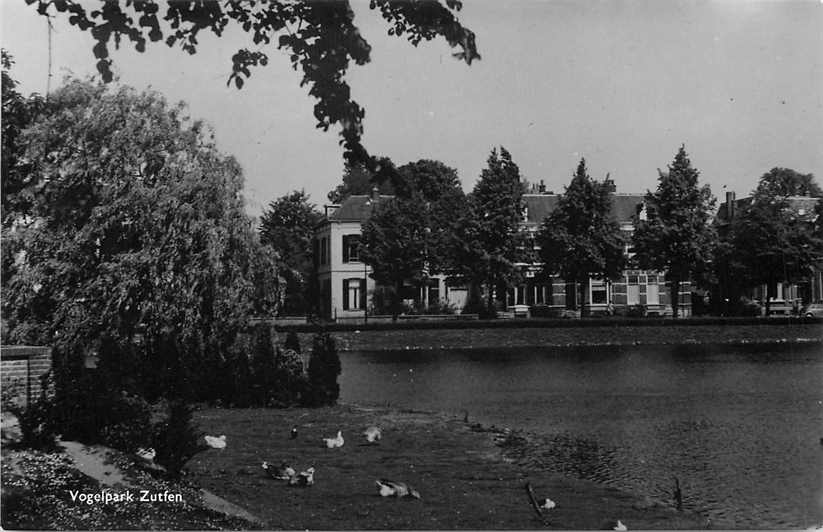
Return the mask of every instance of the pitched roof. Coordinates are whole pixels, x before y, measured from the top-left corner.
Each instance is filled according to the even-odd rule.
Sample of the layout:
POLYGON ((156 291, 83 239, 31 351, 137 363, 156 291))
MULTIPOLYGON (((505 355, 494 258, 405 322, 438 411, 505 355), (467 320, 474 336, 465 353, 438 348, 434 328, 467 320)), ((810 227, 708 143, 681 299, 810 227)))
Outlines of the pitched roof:
POLYGON ((630 222, 633 216, 637 215, 639 205, 643 203, 645 194, 633 193, 626 193, 616 194, 612 194, 613 205, 612 206, 612 218, 619 223, 630 222))
MULTIPOLYGON (((327 217, 327 221, 346 222, 363 222, 367 220, 373 209, 374 203, 368 195, 354 195, 347 198, 327 217)), ((523 194, 523 200, 527 216, 525 223, 529 225, 539 225, 556 207, 561 196, 557 194, 523 194)), ((612 218, 619 222, 629 222, 637 211, 637 207, 643 200, 644 194, 612 194, 613 203, 612 218)), ((385 201, 395 196, 381 195, 378 201, 385 201)))
MULTIPOLYGON (((809 221, 813 221, 815 215, 814 211, 817 203, 821 198, 806 196, 792 196, 787 198, 789 208, 800 216, 809 221)), ((724 202, 719 206, 716 218, 716 223, 721 224, 729 224, 728 209, 728 204, 724 202)), ((752 197, 745 197, 734 201, 735 207, 735 211, 738 212, 752 202, 752 197)))
MULTIPOLYGON (((369 218, 375 203, 369 195, 353 195, 345 199, 336 210, 328 216, 328 220, 341 222, 348 221, 353 221, 364 222, 369 218)), ((381 195, 377 202, 388 200, 393 198, 393 196, 385 195, 381 195)))
POLYGON ((555 209, 560 196, 556 194, 523 194, 523 201, 527 209, 527 215, 526 224, 541 224, 544 219, 555 209))

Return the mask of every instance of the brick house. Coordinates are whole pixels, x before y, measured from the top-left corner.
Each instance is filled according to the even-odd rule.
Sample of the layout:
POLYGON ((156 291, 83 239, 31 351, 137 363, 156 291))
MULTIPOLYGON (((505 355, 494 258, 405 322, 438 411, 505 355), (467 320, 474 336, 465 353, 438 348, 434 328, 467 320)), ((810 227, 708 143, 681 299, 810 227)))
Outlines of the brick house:
MULTIPOLYGON (((362 226, 378 203, 392 198, 374 192, 370 195, 350 196, 339 205, 325 206, 325 218, 315 228, 314 248, 320 299, 320 312, 323 317, 339 321, 362 321, 366 316, 376 285, 369 266, 360 261, 357 250, 362 226)), ((539 309, 550 314, 560 314, 564 309, 579 306, 584 315, 628 312, 632 310, 649 314, 668 315, 672 314, 669 294, 663 273, 627 269, 617 281, 589 280, 583 291, 583 300, 576 306, 574 285, 555 276, 549 280, 540 280, 541 263, 519 263, 518 267, 523 271, 524 282, 508 291, 506 295, 506 309, 518 315, 528 315, 533 310, 539 309)), ((467 298, 467 287, 447 285, 444 275, 431 276, 427 287, 408 287, 403 299, 426 304, 441 300, 461 310, 467 298)), ((524 207, 522 229, 534 235, 542 222, 556 206, 560 196, 552 193, 523 194, 524 207)), ((642 217, 643 194, 614 194, 612 216, 628 235, 633 231, 632 217, 639 212, 642 217)), ((687 316, 691 313, 690 287, 688 283, 681 283, 680 302, 680 315, 687 316)))
MULTIPOLYGON (((819 263, 809 271, 809 275, 804 279, 796 283, 778 282, 775 295, 770 299, 770 309, 773 314, 788 314, 804 304, 823 301, 823 263, 819 263)), ((716 227, 721 238, 727 235, 731 221, 740 210, 751 203, 752 198, 748 197, 737 199, 734 192, 727 192, 724 202, 719 206, 715 221, 716 227)), ((815 220, 815 207, 820 198, 805 196, 793 196, 787 198, 789 207, 798 218, 812 224, 815 220)), ((713 296, 721 300, 728 297, 742 295, 762 304, 767 296, 767 289, 766 285, 757 286, 751 289, 743 290, 743 294, 732 294, 733 287, 725 286, 721 274, 721 281, 713 290, 713 296)))

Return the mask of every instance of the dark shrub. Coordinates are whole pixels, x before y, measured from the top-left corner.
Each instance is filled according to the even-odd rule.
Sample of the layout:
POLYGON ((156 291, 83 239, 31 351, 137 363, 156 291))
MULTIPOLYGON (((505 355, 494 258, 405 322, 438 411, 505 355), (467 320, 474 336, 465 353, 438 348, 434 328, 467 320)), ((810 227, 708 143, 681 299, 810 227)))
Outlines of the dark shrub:
POLYGON ((52 391, 50 374, 48 372, 40 378, 41 384, 41 391, 39 396, 24 406, 11 396, 17 391, 17 387, 12 387, 8 390, 4 390, 3 407, 14 415, 18 420, 21 433, 21 446, 32 449, 50 450, 55 448, 58 427, 52 391))
POLYGON ((295 331, 289 331, 286 337, 284 344, 284 349, 289 349, 297 353, 302 353, 301 349, 299 337, 295 331))
POLYGON ((494 303, 490 304, 480 293, 474 290, 470 290, 469 295, 465 304, 462 312, 466 314, 477 314, 480 319, 493 319, 497 318, 497 309, 494 303))
POLYGON ((320 406, 334 404, 339 396, 339 386, 337 379, 341 372, 341 364, 334 338, 326 332, 315 334, 313 341, 313 346, 309 361, 308 374, 308 388, 303 400, 304 404, 311 406, 320 406))
POLYGON ((633 305, 628 307, 625 312, 625 316, 630 318, 645 317, 647 313, 646 305, 639 304, 637 305, 633 305))
POLYGON ((428 306, 426 306, 421 302, 416 303, 412 306, 410 308, 408 313, 415 315, 451 315, 456 313, 456 308, 447 301, 441 300, 430 302, 428 306))
POLYGON ((169 403, 167 417, 153 426, 153 446, 156 452, 154 461, 164 467, 171 478, 179 478, 186 463, 198 453, 208 449, 204 444, 199 443, 200 435, 192 421, 192 408, 182 400, 175 400, 169 403))
POLYGON ((55 349, 55 415, 64 439, 80 441, 88 444, 102 443, 127 452, 131 452, 147 444, 149 436, 145 428, 149 425, 151 412, 149 404, 136 393, 122 388, 129 385, 122 377, 121 369, 117 368, 116 356, 122 352, 100 350, 100 362, 96 368, 87 368, 77 352, 69 353, 55 349))
POLYGON ((250 356, 251 362, 251 381, 252 393, 251 401, 258 406, 265 406, 270 404, 273 396, 276 392, 276 385, 275 348, 273 344, 271 327, 260 323, 252 332, 251 352, 250 356))
POLYGON ((740 316, 751 317, 758 317, 763 314, 762 307, 758 302, 742 297, 735 309, 735 314, 740 316))
POLYGON ((301 354, 291 349, 278 349, 275 360, 274 380, 271 384, 270 402, 267 406, 285 407, 300 404, 308 386, 307 378, 301 354))
POLYGON ((138 396, 130 394, 125 391, 120 393, 119 398, 113 400, 110 411, 106 413, 106 423, 100 431, 100 439, 103 444, 125 452, 135 452, 140 448, 148 445, 150 441, 150 436, 145 428, 151 425, 151 408, 148 402, 138 396))

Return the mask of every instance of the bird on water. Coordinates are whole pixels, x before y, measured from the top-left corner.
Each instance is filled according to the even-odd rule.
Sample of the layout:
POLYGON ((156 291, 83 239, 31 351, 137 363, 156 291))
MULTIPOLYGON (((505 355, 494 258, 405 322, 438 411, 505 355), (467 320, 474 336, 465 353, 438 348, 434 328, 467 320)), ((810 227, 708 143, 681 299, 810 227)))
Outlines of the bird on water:
POLYGON ((338 431, 336 438, 322 438, 327 448, 338 448, 344 446, 344 440, 341 431, 338 431))

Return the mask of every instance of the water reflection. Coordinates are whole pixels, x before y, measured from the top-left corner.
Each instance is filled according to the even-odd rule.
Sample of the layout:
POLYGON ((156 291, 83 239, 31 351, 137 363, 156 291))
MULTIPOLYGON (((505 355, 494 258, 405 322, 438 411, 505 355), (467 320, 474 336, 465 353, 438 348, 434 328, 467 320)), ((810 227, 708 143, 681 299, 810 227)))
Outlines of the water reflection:
POLYGON ((689 346, 666 348, 602 348, 369 352, 343 354, 342 400, 364 404, 390 404, 401 407, 455 412, 469 411, 473 420, 527 430, 541 436, 527 455, 534 465, 624 488, 671 504, 672 476, 680 478, 685 508, 700 511, 743 527, 806 527, 823 521, 823 361, 819 345, 799 346, 716 348, 689 346))

